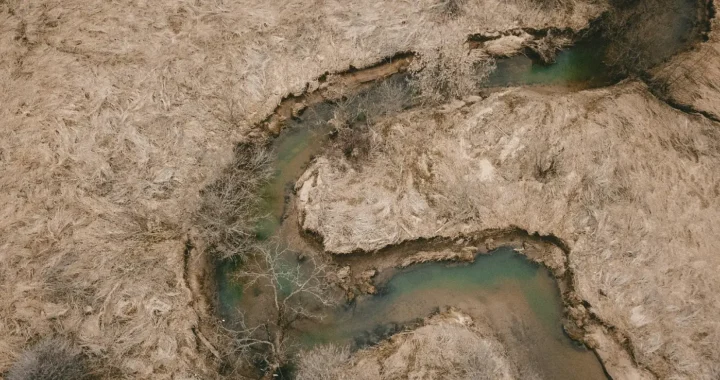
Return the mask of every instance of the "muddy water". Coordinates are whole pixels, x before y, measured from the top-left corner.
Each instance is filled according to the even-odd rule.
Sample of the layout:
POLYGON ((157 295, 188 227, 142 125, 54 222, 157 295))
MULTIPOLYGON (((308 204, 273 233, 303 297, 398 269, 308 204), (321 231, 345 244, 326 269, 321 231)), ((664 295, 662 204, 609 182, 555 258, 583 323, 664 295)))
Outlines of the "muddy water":
MULTIPOLYGON (((328 317, 321 322, 299 325, 293 335, 305 348, 324 343, 348 344, 356 348, 375 343, 414 321, 428 316, 439 308, 454 306, 473 316, 477 320, 486 320, 508 349, 510 355, 524 367, 546 379, 606 379, 605 374, 596 356, 564 335, 561 324, 562 304, 555 281, 545 269, 536 265, 510 249, 502 249, 490 255, 481 255, 473 264, 449 266, 441 263, 417 265, 394 274, 385 284, 379 284, 382 290, 380 295, 367 297, 328 313, 328 317)), ((325 103, 310 108, 280 134, 273 143, 276 153, 275 174, 264 190, 266 217, 257 228, 259 239, 281 236, 297 221, 291 219, 285 224, 287 201, 294 183, 315 155, 320 154, 326 146, 332 142, 330 121, 339 105, 325 103)), ((262 310, 264 301, 261 292, 254 289, 244 296, 242 287, 229 279, 234 267, 231 263, 219 268, 218 278, 223 317, 233 320, 233 308, 262 310)), ((361 96, 346 101, 342 106, 345 111, 366 107, 367 103, 388 89, 372 88, 361 96)), ((413 104, 408 90, 400 105, 405 108, 413 104)), ((404 78, 399 77, 394 79, 402 89, 404 78)), ((293 243, 290 249, 299 250, 293 243)))
POLYGON ((563 333, 561 322, 562 305, 556 283, 547 270, 529 261, 523 256, 506 247, 486 255, 481 255, 470 265, 449 265, 438 263, 417 265, 394 275, 384 287, 383 295, 369 297, 333 314, 322 323, 309 326, 301 326, 299 337, 305 345, 324 343, 348 344, 358 347, 371 343, 401 328, 403 324, 429 315, 439 307, 452 306, 467 312, 477 320, 486 320, 517 362, 546 379, 606 379, 603 369, 594 354, 571 340, 563 333))

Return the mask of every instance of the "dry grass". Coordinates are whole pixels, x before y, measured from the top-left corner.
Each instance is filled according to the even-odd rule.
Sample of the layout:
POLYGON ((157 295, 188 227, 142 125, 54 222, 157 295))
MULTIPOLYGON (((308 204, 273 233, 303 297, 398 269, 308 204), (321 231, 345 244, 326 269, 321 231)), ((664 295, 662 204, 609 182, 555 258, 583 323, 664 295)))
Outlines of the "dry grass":
MULTIPOLYGON (((234 146, 290 92, 301 92, 307 82, 325 73, 372 64, 399 51, 428 51, 452 42, 459 50, 467 34, 487 29, 503 30, 518 24, 535 27, 551 25, 579 28, 602 10, 604 5, 580 3, 573 11, 551 12, 529 7, 530 2, 486 0, 466 4, 461 15, 452 19, 437 16, 435 0, 401 3, 374 1, 197 2, 68 0, 28 1, 0 1, 0 112, 0 204, 0 282, 3 292, 0 314, 0 371, 6 370, 32 342, 55 333, 74 337, 89 356, 106 362, 110 376, 158 379, 212 374, 193 329, 201 324, 196 301, 186 285, 184 258, 187 238, 194 228, 192 216, 200 206, 200 190, 213 183, 232 160, 234 146)), ((192 255, 186 268, 193 272, 205 259, 192 255)))
POLYGON ((609 89, 558 96, 526 90, 509 90, 463 108, 458 103, 440 108, 407 112, 377 126, 384 148, 358 171, 345 170, 342 163, 319 159, 308 171, 317 173, 299 186, 305 203, 300 205, 304 227, 320 234, 327 250, 343 253, 359 249, 371 251, 399 242, 439 236, 449 237, 516 226, 528 231, 556 235, 570 246, 569 266, 573 271, 578 294, 591 305, 592 312, 630 338, 629 344, 638 363, 663 378, 714 379, 720 372, 718 313, 720 281, 714 273, 718 267, 720 191, 717 167, 720 163, 720 134, 716 123, 669 108, 638 83, 626 83, 609 89))
POLYGON ((464 51, 455 49, 450 44, 431 51, 425 52, 414 66, 415 73, 413 83, 421 97, 429 103, 440 103, 470 95, 476 94, 479 90, 481 84, 495 68, 494 60, 481 50, 464 51))
MULTIPOLYGON (((652 74, 654 83, 662 90, 662 95, 666 96, 674 102, 706 113, 716 119, 720 120, 720 75, 720 25, 717 17, 709 21, 711 29, 708 36, 708 41, 702 43, 696 48, 678 55, 665 64, 653 70, 652 74)), ((720 9, 720 2, 713 0, 714 9, 720 9)))
MULTIPOLYGON (((331 347, 319 347, 301 357, 300 368, 311 368, 314 373, 341 373, 336 379, 450 379, 455 380, 468 379, 512 379, 521 378, 518 366, 525 364, 511 362, 503 345, 490 332, 490 328, 485 325, 474 325, 469 317, 456 311, 452 311, 429 319, 425 325, 413 331, 398 334, 377 346, 356 353, 350 359, 336 355, 336 350, 331 347), (330 363, 339 362, 334 369, 323 366, 317 359, 328 355, 332 354, 330 363)), ((537 378, 532 375, 525 374, 524 378, 537 378)))
POLYGON ((336 152, 350 161, 354 163, 366 158, 377 148, 376 139, 372 130, 371 126, 388 115, 393 115, 417 103, 416 96, 406 76, 400 75, 384 81, 380 84, 363 93, 351 95, 335 104, 333 117, 329 122, 334 128, 331 142, 332 146, 331 152, 336 152))
POLYGON ((343 379, 345 368, 350 359, 350 352, 348 346, 338 346, 331 344, 320 346, 308 351, 304 351, 299 354, 297 360, 297 367, 296 380, 338 380, 343 379))
POLYGON ((605 24, 603 29, 605 36, 610 42, 606 57, 607 63, 624 74, 640 74, 670 58, 675 54, 690 47, 693 42, 697 41, 700 30, 704 25, 694 25, 704 5, 704 0, 650 0, 636 1, 612 0, 613 7, 603 20, 605 24))

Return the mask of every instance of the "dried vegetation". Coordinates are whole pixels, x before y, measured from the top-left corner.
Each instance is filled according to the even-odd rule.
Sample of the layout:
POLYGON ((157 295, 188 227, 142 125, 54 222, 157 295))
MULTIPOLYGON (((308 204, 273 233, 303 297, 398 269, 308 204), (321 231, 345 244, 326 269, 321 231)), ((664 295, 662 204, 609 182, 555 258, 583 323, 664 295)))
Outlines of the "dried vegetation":
POLYGON ((81 380, 94 378, 86 368, 86 364, 77 348, 72 348, 67 342, 57 339, 52 339, 41 342, 24 353, 10 369, 7 374, 6 380, 81 380))
MULTIPOLYGON (((198 332, 205 310, 198 310, 198 295, 188 290, 189 276, 206 262, 203 250, 187 250, 187 242, 196 238, 196 212, 206 202, 224 204, 221 196, 200 197, 203 188, 234 192, 239 189, 214 182, 232 162, 234 146, 245 139, 252 126, 265 118, 286 94, 302 92, 308 82, 326 73, 370 65, 399 51, 434 51, 450 44, 462 50, 465 35, 487 29, 502 30, 520 25, 532 27, 568 26, 579 30, 604 9, 603 2, 579 2, 572 10, 544 11, 528 0, 466 2, 452 19, 438 14, 435 0, 401 3, 374 1, 193 2, 141 1, 6 1, 0 2, 0 110, 0 204, 0 281, 4 290, 0 312, 0 372, 5 372, 38 338, 58 334, 73 337, 87 357, 104 362, 105 377, 166 379, 213 375, 216 369, 205 360, 215 353, 198 332)), ((208 243, 224 255, 236 253, 225 244, 247 235, 243 222, 220 214, 220 228, 212 227, 208 243)), ((232 207, 246 207, 231 200, 232 207)))
POLYGON ((673 57, 670 61, 652 71, 653 84, 660 90, 660 94, 679 106, 704 113, 715 120, 720 120, 720 69, 720 27, 718 19, 715 14, 720 7, 720 3, 716 0, 709 0, 705 10, 711 18, 706 26, 707 30, 706 40, 693 49, 673 57))
POLYGON ((304 320, 316 320, 322 318, 324 310, 336 304, 336 298, 332 296, 331 285, 325 278, 325 265, 309 256, 303 264, 289 262, 289 253, 276 243, 257 247, 255 253, 249 256, 237 275, 237 280, 242 283, 247 293, 254 288, 268 304, 267 310, 262 308, 260 299, 254 299, 253 311, 261 313, 249 316, 241 310, 240 327, 232 333, 236 338, 233 343, 236 357, 241 360, 250 360, 255 363, 261 363, 267 374, 273 374, 284 366, 289 365, 294 351, 289 332, 295 323, 304 320))
MULTIPOLYGON (((489 331, 489 327, 475 324, 468 316, 453 310, 430 318, 423 326, 412 331, 399 334, 375 347, 370 348, 350 356, 346 349, 333 346, 321 346, 300 355, 298 366, 298 379, 335 379, 339 380, 386 379, 450 379, 455 380, 468 379, 511 379, 520 378, 519 363, 512 363, 501 343, 489 331)), ((522 378, 529 379, 537 377, 525 372, 522 378)))
POLYGON ((195 216, 202 238, 208 249, 220 259, 237 259, 242 260, 251 255, 254 250, 256 242, 255 232, 258 223, 263 216, 261 208, 261 187, 266 184, 272 174, 271 155, 266 148, 258 144, 239 144, 235 149, 234 159, 219 176, 220 177, 201 192, 202 200, 195 216))

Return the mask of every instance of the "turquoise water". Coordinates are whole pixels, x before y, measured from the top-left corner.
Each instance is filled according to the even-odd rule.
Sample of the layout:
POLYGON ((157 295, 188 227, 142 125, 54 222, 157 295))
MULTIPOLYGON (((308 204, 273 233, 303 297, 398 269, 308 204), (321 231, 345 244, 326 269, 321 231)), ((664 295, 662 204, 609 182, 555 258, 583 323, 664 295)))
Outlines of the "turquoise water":
MULTIPOLYGON (((323 343, 346 343, 358 347, 375 343, 400 329, 409 322, 424 318, 444 306, 455 306, 474 317, 487 319, 504 342, 515 348, 510 354, 533 364, 546 378, 572 379, 571 372, 581 374, 583 379, 605 379, 604 372, 593 353, 580 347, 562 333, 562 304, 554 279, 544 270, 510 249, 502 249, 490 255, 480 256, 473 264, 448 266, 442 263, 417 265, 396 274, 383 287, 382 294, 366 298, 348 306, 329 311, 329 317, 320 323, 309 322, 299 325, 292 334, 306 347, 323 343)), ((275 173, 263 192, 263 210, 266 215, 256 227, 258 240, 267 240, 277 237, 286 212, 286 197, 291 194, 293 185, 315 155, 320 154, 331 143, 329 122, 338 108, 335 103, 323 103, 311 107, 296 119, 290 121, 273 143, 275 173)), ((599 80, 595 73, 603 70, 590 52, 577 47, 559 54, 555 65, 545 66, 535 64, 525 57, 514 57, 499 62, 497 71, 489 79, 489 86, 504 86, 516 84, 559 84, 569 86, 599 80)), ((231 278, 237 264, 226 262, 218 266, 216 274, 221 315, 231 322, 237 315, 237 309, 263 309, 262 289, 255 288, 243 296, 243 286, 231 278)), ((367 115, 387 112, 376 103, 388 101, 388 91, 379 83, 360 95, 343 103, 344 111, 358 115, 353 123, 368 122, 367 115)), ((412 105, 414 100, 403 76, 391 78, 404 90, 394 93, 401 97, 393 112, 412 105)))
POLYGON ((603 62, 604 49, 598 48, 598 44, 586 42, 571 47, 558 53, 555 62, 549 65, 536 62, 523 55, 519 55, 508 58, 498 60, 496 69, 489 77, 484 85, 488 87, 496 87, 530 85, 547 85, 571 87, 597 87, 610 84, 614 79, 608 75, 609 71, 603 62))
POLYGON ((442 263, 430 263, 413 266, 394 275, 384 287, 381 294, 362 299, 351 307, 338 310, 322 322, 300 326, 297 338, 306 347, 325 343, 348 344, 355 348, 375 343, 387 336, 402 330, 404 325, 426 317, 439 309, 447 307, 455 307, 471 315, 474 319, 487 321, 508 350, 513 360, 529 365, 545 379, 606 379, 603 369, 593 353, 574 342, 564 334, 562 326, 562 303, 555 281, 546 269, 531 262, 510 248, 501 248, 487 255, 478 256, 473 263, 449 265, 442 263))
MULTIPOLYGON (((455 306, 475 317, 489 318, 505 342, 515 342, 513 347, 523 347, 520 351, 510 353, 531 362, 550 378, 569 379, 566 369, 571 368, 589 379, 605 379, 603 371, 593 353, 579 347, 562 333, 562 305, 555 282, 544 268, 540 268, 512 250, 502 249, 490 255, 480 256, 473 264, 448 266, 442 263, 417 265, 396 274, 385 284, 381 295, 369 297, 348 306, 329 311, 329 317, 320 323, 305 322, 291 334, 306 347, 323 343, 351 344, 356 347, 374 343, 400 329, 409 322, 424 318, 444 306, 455 306)), ((258 240, 267 240, 276 237, 282 225, 288 197, 295 182, 315 155, 322 153, 331 140, 329 134, 332 129, 329 123, 338 106, 332 103, 323 103, 311 107, 296 119, 290 122, 273 143, 275 173, 263 192, 263 210, 267 216, 256 226, 258 240)), ((561 53, 558 57, 557 68, 533 66, 523 67, 511 58, 498 64, 498 72, 490 80, 500 80, 503 85, 509 85, 509 79, 497 79, 503 76, 517 77, 526 83, 551 83, 564 80, 570 82, 588 80, 588 72, 578 69, 572 72, 571 67, 582 63, 583 54, 561 53)), ((218 266, 216 276, 222 316, 232 322, 239 310, 263 309, 262 290, 254 288, 245 296, 241 284, 231 278, 237 264, 226 262, 218 266)), ((357 113, 357 122, 365 122, 368 107, 384 98, 377 85, 362 95, 344 103, 343 107, 357 113)), ((400 105, 407 108, 414 101, 410 91, 402 91, 400 105)), ((396 77, 395 81, 405 81, 404 77, 396 77)))
POLYGON ((290 193, 293 185, 313 156, 319 153, 327 139, 328 128, 317 128, 300 127, 296 128, 288 128, 275 140, 274 149, 278 154, 274 162, 275 172, 270 182, 263 188, 263 203, 262 208, 267 216, 261 220, 256 230, 257 235, 260 240, 266 240, 274 236, 281 224, 285 206, 285 195, 290 193))

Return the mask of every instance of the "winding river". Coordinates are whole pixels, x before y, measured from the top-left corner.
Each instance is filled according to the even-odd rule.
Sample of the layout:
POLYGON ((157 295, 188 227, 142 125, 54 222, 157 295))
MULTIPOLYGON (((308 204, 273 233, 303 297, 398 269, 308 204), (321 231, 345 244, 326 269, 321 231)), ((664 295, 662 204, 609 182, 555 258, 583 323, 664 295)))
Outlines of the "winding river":
MULTIPOLYGON (((473 316, 489 322, 514 359, 525 362, 545 379, 606 379, 607 375, 594 353, 568 337, 562 328, 563 306, 557 283, 547 269, 532 262, 510 248, 501 248, 486 255, 479 255, 472 264, 433 263, 416 265, 395 272, 379 284, 382 290, 378 295, 363 297, 330 313, 322 322, 300 324, 293 334, 304 347, 325 343, 348 344, 355 349, 373 344, 419 319, 426 317, 439 308, 454 306, 473 316)), ((329 123, 339 103, 325 102, 312 105, 299 116, 289 121, 273 143, 276 158, 274 162, 275 174, 264 190, 264 209, 267 215, 257 227, 258 239, 280 238, 296 252, 319 248, 310 243, 299 244, 285 235, 298 235, 297 222, 288 206, 292 197, 292 186, 315 155, 322 154, 330 139, 332 128, 329 123)), ((488 89, 511 86, 541 86, 569 91, 609 85, 619 80, 610 76, 602 61, 603 50, 594 38, 578 43, 558 54, 553 65, 545 65, 535 62, 523 55, 500 59, 496 69, 483 85, 488 89)), ((378 101, 390 85, 394 87, 400 110, 415 106, 416 101, 407 82, 407 74, 400 73, 372 84, 351 98, 342 102, 342 106, 353 111, 378 101)), ((251 307, 261 293, 243 294, 242 287, 230 279, 235 264, 226 262, 218 265, 216 277, 219 294, 219 312, 225 319, 233 320, 235 308, 251 307)), ((677 28, 686 28, 687 11, 669 32, 678 44, 688 39, 677 28)))

